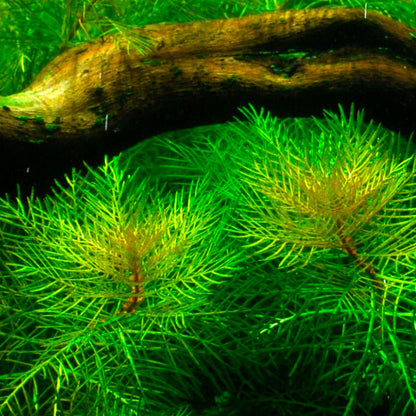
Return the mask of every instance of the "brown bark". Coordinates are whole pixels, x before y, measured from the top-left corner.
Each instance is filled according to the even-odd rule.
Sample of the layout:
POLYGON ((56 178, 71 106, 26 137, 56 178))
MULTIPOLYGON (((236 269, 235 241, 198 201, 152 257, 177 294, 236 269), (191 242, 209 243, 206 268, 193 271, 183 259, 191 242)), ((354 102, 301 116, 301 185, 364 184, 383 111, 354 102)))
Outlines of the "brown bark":
POLYGON ((375 12, 364 13, 362 9, 316 9, 312 10, 277 12, 230 19, 177 24, 150 25, 137 29, 137 35, 150 39, 151 47, 144 56, 120 37, 105 38, 66 51, 45 67, 29 87, 20 93, 0 99, 0 178, 6 191, 14 190, 15 184, 30 185, 51 180, 84 160, 91 164, 100 162, 104 153, 113 154, 147 137, 164 131, 227 120, 236 113, 236 107, 250 103, 264 106, 282 116, 320 115, 323 108, 336 110, 338 103, 348 106, 354 101, 358 108, 364 107, 368 116, 384 123, 387 127, 407 133, 415 129, 416 47, 416 30, 375 12), (283 55, 289 51, 301 52, 296 56, 283 55))

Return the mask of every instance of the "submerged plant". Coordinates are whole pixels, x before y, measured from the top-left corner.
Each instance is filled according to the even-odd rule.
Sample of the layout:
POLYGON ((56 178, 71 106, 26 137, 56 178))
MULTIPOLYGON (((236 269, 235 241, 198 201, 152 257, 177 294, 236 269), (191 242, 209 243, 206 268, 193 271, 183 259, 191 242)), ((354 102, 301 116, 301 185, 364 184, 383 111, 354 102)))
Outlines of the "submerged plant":
MULTIPOLYGON (((241 136, 256 135, 246 153, 239 152, 242 180, 246 184, 241 211, 243 230, 241 234, 252 239, 252 246, 261 247, 257 251, 267 253, 268 260, 279 258, 280 266, 301 262, 306 264, 318 249, 340 248, 349 251, 353 239, 354 245, 372 247, 371 252, 377 256, 388 255, 401 256, 414 252, 416 245, 413 241, 414 233, 413 201, 416 197, 415 162, 409 147, 401 149, 402 155, 396 153, 400 150, 398 138, 390 137, 378 127, 364 124, 362 111, 356 120, 353 108, 348 120, 342 111, 340 118, 328 112, 325 122, 317 120, 302 132, 295 132, 284 123, 276 125, 276 119, 262 117, 253 112, 245 111, 249 118, 256 123, 250 130, 242 126, 241 136), (374 239, 384 247, 383 251, 374 244, 374 239), (302 142, 297 138, 302 135, 302 142)), ((365 250, 369 256, 371 251, 365 250)))
POLYGON ((2 342, 1 411, 10 414, 91 414, 100 411, 106 415, 116 402, 135 410, 152 408, 159 390, 164 394, 157 400, 160 407, 178 387, 173 385, 166 389, 163 385, 167 373, 181 385, 181 397, 195 394, 193 382, 186 386, 193 364, 191 340, 186 335, 176 341, 176 329, 186 324, 186 315, 203 312, 210 304, 214 289, 232 269, 236 257, 222 241, 224 211, 212 193, 205 193, 203 180, 180 192, 172 194, 151 188, 148 181, 140 179, 139 170, 129 175, 119 168, 117 157, 97 171, 90 170, 86 178, 74 173, 65 188, 59 185, 55 194, 42 201, 32 198, 24 204, 18 199, 16 203, 6 200, 1 201, 3 281, 2 285, 5 319, 9 326, 8 334, 2 342))
MULTIPOLYGON (((296 313, 283 314, 270 328, 279 328, 294 317, 302 316, 310 300, 300 307, 298 301, 302 295, 315 293, 315 314, 348 314, 353 319, 345 320, 339 329, 342 333, 351 331, 355 324, 368 327, 352 342, 355 346, 362 336, 366 339, 357 373, 370 354, 372 360, 379 361, 378 376, 394 367, 399 370, 409 396, 405 408, 416 404, 416 380, 414 352, 415 327, 413 319, 416 303, 413 297, 416 248, 416 169, 411 140, 405 141, 379 127, 364 123, 362 111, 356 116, 352 106, 349 118, 341 109, 340 116, 326 111, 325 120, 314 119, 303 122, 282 121, 262 112, 258 113, 252 108, 243 110, 250 123, 237 123, 234 132, 241 143, 234 153, 242 185, 238 225, 234 228, 237 235, 257 258, 271 262, 279 269, 287 269, 301 280, 295 309, 300 308, 296 313), (389 356, 390 364, 386 365, 385 356, 389 356), (377 357, 372 354, 378 350, 381 356, 377 357)), ((350 398, 358 396, 355 386, 356 375, 351 374, 349 391, 350 398)), ((347 414, 352 404, 350 400, 343 414, 347 414)))
POLYGON ((44 200, 0 200, 0 262, 2 295, 0 329, 0 413, 14 415, 180 415, 184 416, 285 414, 290 415, 372 415, 381 407, 387 415, 411 415, 416 411, 415 252, 415 168, 411 142, 363 121, 363 113, 340 116, 327 112, 324 119, 279 120, 268 113, 245 109, 246 121, 173 133, 142 144, 85 175, 76 173, 44 200))
POLYGON ((242 110, 246 119, 228 126, 219 142, 229 144, 214 163, 212 152, 218 144, 207 136, 194 150, 172 143, 171 147, 177 153, 167 161, 177 176, 192 177, 198 172, 209 175, 213 183, 219 182, 216 173, 224 169, 224 159, 228 159, 227 185, 225 195, 237 206, 230 230, 245 249, 249 265, 246 278, 233 284, 240 286, 243 299, 257 296, 258 304, 273 304, 275 309, 269 314, 256 306, 259 329, 252 329, 266 345, 269 340, 275 341, 275 352, 282 360, 276 359, 276 370, 286 382, 274 391, 284 396, 276 400, 282 414, 370 414, 381 406, 387 414, 411 414, 416 408, 416 377, 414 312, 416 305, 414 298, 416 241, 416 185, 414 149, 412 142, 372 124, 365 123, 363 112, 355 113, 353 106, 348 117, 340 107, 340 116, 326 111, 324 119, 279 119, 262 110, 258 112, 253 107, 242 110), (247 282, 252 279, 260 286, 256 289, 247 282), (302 382, 306 373, 314 383, 302 382), (279 299, 278 305, 271 299, 273 295, 279 299), (209 166, 204 167, 203 161, 210 159, 209 166))
POLYGON ((246 151, 238 153, 241 176, 244 183, 240 226, 237 234, 251 242, 247 244, 269 260, 277 260, 279 267, 291 266, 306 267, 321 255, 317 252, 330 252, 337 249, 341 250, 353 260, 356 266, 371 282, 382 302, 385 285, 395 285, 395 281, 382 274, 389 262, 402 265, 414 257, 416 250, 416 234, 415 201, 416 197, 415 160, 410 150, 410 142, 404 144, 380 128, 363 123, 363 112, 359 113, 356 120, 353 107, 348 119, 342 110, 340 117, 327 112, 325 122, 314 120, 302 137, 302 143, 290 136, 296 131, 282 123, 278 125, 270 116, 262 117, 253 111, 244 111, 253 124, 249 130, 240 124, 241 135, 261 137, 261 141, 254 139, 246 151))

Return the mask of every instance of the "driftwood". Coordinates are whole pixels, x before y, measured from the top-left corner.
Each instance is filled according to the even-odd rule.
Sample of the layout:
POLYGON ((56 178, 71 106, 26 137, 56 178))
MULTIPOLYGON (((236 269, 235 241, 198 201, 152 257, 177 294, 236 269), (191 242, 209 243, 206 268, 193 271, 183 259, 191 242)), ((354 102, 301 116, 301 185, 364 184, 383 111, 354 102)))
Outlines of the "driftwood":
POLYGON ((365 108, 367 116, 383 123, 386 127, 408 134, 416 128, 416 30, 379 13, 357 9, 315 9, 304 11, 284 11, 237 18, 177 24, 150 25, 136 29, 136 34, 150 41, 149 50, 143 55, 122 37, 107 37, 66 51, 49 63, 26 90, 8 97, 0 97, 0 179, 3 191, 13 191, 18 183, 25 189, 37 184, 42 191, 57 177, 85 161, 90 164, 100 163, 104 154, 113 154, 147 137, 169 130, 225 121, 235 115, 237 107, 249 103, 264 106, 281 116, 321 115, 323 108, 336 110, 339 102, 348 108, 353 101, 357 108, 365 108))

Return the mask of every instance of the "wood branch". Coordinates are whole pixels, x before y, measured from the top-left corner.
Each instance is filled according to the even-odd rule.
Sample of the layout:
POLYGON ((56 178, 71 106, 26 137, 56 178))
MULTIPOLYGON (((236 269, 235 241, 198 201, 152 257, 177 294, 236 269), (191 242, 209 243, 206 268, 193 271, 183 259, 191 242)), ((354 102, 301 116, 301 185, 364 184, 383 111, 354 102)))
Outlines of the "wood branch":
POLYGON ((264 106, 281 116, 321 115, 323 108, 337 110, 338 102, 349 108, 351 102, 355 102, 357 108, 365 108, 367 116, 384 123, 386 127, 408 134, 416 128, 415 106, 416 76, 416 30, 379 13, 357 9, 315 9, 269 13, 237 18, 177 24, 150 25, 136 29, 136 36, 149 39, 151 46, 145 56, 120 36, 103 38, 66 51, 48 64, 27 89, 8 97, 0 97, 0 175, 3 191, 13 191, 17 182, 24 188, 36 184, 44 191, 56 177, 85 161, 90 164, 100 163, 104 154, 113 154, 147 137, 169 130, 225 121, 235 115, 237 107, 251 103, 264 106))

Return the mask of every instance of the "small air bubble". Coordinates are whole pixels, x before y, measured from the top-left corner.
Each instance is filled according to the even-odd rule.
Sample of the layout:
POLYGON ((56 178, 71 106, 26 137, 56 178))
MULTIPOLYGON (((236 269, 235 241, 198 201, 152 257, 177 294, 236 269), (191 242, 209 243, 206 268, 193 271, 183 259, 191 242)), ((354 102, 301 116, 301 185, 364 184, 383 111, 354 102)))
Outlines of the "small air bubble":
POLYGON ((106 114, 105 119, 105 131, 109 130, 108 129, 108 114, 106 114))

